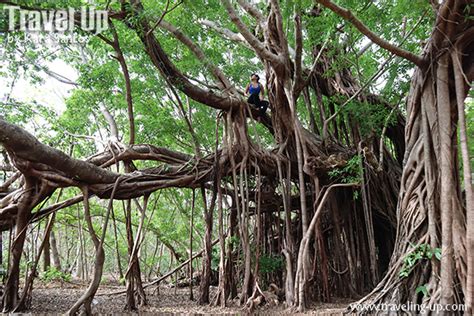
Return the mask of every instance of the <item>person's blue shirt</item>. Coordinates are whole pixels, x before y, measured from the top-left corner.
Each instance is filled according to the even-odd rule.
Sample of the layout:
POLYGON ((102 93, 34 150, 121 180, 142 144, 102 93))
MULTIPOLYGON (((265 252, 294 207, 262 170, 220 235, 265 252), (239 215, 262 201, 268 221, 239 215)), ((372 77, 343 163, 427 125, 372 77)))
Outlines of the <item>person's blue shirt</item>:
POLYGON ((259 83, 257 87, 252 86, 254 85, 252 84, 250 84, 249 90, 249 94, 260 94, 261 90, 260 84, 259 83))

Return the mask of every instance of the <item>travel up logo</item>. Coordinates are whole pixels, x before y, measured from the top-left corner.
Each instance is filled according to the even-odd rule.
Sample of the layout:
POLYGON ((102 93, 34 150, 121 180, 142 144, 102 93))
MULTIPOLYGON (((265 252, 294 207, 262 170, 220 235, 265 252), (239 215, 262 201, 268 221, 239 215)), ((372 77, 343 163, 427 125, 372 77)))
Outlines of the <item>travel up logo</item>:
MULTIPOLYGON (((108 12, 103 10, 97 10, 93 7, 82 7, 79 9, 71 8, 60 10, 38 9, 23 9, 18 6, 4 5, 3 10, 8 22, 8 32, 23 32, 28 35, 43 33, 49 33, 59 41, 65 40, 72 41, 80 39, 75 36, 75 30, 80 29, 86 33, 97 34, 101 33, 109 28, 108 21, 108 12), (71 36, 66 36, 68 34, 71 36)), ((30 41, 34 38, 38 39, 40 36, 27 36, 30 41)))

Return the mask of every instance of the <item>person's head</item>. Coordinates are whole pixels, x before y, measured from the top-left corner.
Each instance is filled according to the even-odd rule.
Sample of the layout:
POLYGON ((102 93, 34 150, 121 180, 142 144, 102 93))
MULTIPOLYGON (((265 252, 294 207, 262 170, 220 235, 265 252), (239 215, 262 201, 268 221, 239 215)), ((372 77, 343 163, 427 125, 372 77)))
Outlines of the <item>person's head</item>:
POLYGON ((254 73, 254 74, 251 75, 250 79, 251 81, 256 83, 257 82, 258 82, 260 78, 259 77, 258 75, 254 73))

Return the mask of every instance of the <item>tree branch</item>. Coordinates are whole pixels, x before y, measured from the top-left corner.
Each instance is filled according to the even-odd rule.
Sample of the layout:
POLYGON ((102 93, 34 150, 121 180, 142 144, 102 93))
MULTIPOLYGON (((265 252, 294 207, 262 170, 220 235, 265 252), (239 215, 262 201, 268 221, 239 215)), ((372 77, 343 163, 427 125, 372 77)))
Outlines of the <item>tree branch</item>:
POLYGON ((221 70, 210 61, 200 47, 195 43, 187 36, 173 25, 162 19, 159 25, 159 27, 168 31, 173 34, 176 39, 177 39, 189 48, 192 52, 211 72, 218 81, 217 85, 218 85, 220 89, 230 90, 233 86, 221 70))
POLYGON ((100 110, 103 115, 109 126, 110 132, 110 137, 115 141, 119 141, 119 134, 117 125, 115 120, 113 116, 110 112, 105 106, 106 105, 101 104, 100 106, 100 110))
POLYGON ((134 110, 132 92, 131 81, 130 76, 129 69, 127 64, 122 50, 120 46, 119 37, 117 32, 114 26, 112 21, 110 21, 111 28, 114 40, 114 44, 113 47, 116 53, 116 57, 121 67, 125 82, 126 92, 126 97, 127 107, 129 122, 129 144, 131 145, 135 143, 135 125, 134 110))
POLYGON ((280 46, 282 49, 284 60, 288 60, 289 58, 289 54, 288 43, 283 26, 283 20, 280 8, 279 1, 277 0, 270 0, 272 9, 275 14, 276 18, 276 25, 280 42, 280 46))
POLYGON ((21 177, 21 173, 17 171, 14 174, 3 183, 0 186, 0 193, 2 193, 8 190, 11 185, 17 180, 21 177))
POLYGON ((319 3, 332 11, 347 21, 351 23, 363 34, 376 44, 398 56, 408 60, 412 62, 416 65, 420 67, 424 66, 424 59, 417 55, 403 49, 381 38, 369 29, 358 19, 354 16, 352 12, 335 4, 329 0, 315 0, 315 2, 319 3))
MULTIPOLYGON (((136 159, 162 161, 164 165, 123 175, 125 181, 121 181, 116 194, 116 199, 125 199, 143 195, 161 188, 170 187, 194 187, 199 184, 206 182, 213 165, 209 158, 204 157, 195 162, 194 157, 149 145, 135 145, 118 153, 113 149, 84 161, 72 158, 60 151, 40 143, 36 138, 21 128, 0 119, 0 142, 14 159, 14 163, 23 174, 30 175, 44 180, 51 187, 88 185, 91 192, 101 198, 109 197, 114 183, 120 174, 102 169, 120 161, 136 159)), ((0 215, 5 213, 5 209, 0 209, 0 215)))
POLYGON ((171 12, 184 2, 183 1, 183 0, 180 1, 170 9, 169 7, 170 3, 170 0, 168 0, 164 11, 160 18, 158 20, 154 25, 148 32, 149 33, 153 32, 156 28, 162 21, 164 19, 165 15, 171 12))
MULTIPOLYGON (((140 22, 133 25, 127 25, 131 28, 134 29, 144 45, 149 56, 152 62, 155 66, 175 87, 192 99, 198 102, 217 109, 228 111, 235 107, 235 108, 243 106, 246 104, 242 99, 231 96, 227 94, 216 93, 213 91, 206 90, 192 84, 177 68, 171 61, 159 42, 154 35, 153 32, 149 32, 151 28, 145 18, 140 17, 140 22)), ((132 0, 133 9, 127 13, 135 15, 140 14, 143 10, 143 6, 139 0, 132 0)))
POLYGON ((252 16, 256 19, 259 24, 263 24, 265 20, 265 18, 263 15, 256 7, 245 0, 237 0, 240 6, 252 16))
POLYGON ((199 22, 203 25, 208 27, 212 29, 226 38, 232 41, 241 43, 243 44, 250 49, 252 49, 252 48, 245 39, 240 33, 236 33, 230 30, 219 25, 213 21, 212 21, 205 19, 200 19, 199 22))
POLYGON ((303 83, 302 74, 302 61, 303 41, 302 36, 301 17, 299 12, 298 11, 295 15, 295 45, 296 49, 295 62, 295 69, 294 92, 297 90, 299 86, 303 83))
MULTIPOLYGON (((13 157, 32 162, 44 163, 58 170, 70 175, 75 179, 91 183, 109 183, 114 181, 118 176, 118 174, 99 168, 87 162, 71 158, 63 152, 48 146, 41 143, 32 135, 19 127, 9 123, 0 118, 0 142, 13 157)), ((23 173, 28 170, 29 166, 21 166, 18 169, 23 173)))
POLYGON ((295 95, 299 95, 300 94, 302 89, 308 85, 311 79, 315 74, 317 70, 317 66, 320 59, 325 49, 325 48, 329 41, 329 33, 327 37, 327 38, 323 44, 313 62, 312 68, 311 69, 307 77, 295 90, 295 95))
POLYGON ((221 2, 224 6, 229 14, 231 20, 237 27, 242 35, 254 50, 263 60, 267 60, 278 65, 283 65, 283 60, 279 56, 274 54, 265 48, 262 42, 251 33, 247 27, 239 17, 229 1, 230 0, 221 0, 221 2))

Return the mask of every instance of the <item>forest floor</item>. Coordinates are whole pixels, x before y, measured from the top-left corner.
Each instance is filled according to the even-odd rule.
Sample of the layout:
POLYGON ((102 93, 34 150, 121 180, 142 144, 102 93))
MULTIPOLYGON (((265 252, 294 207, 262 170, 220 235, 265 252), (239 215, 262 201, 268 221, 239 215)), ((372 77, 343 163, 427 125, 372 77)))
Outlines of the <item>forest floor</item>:
MULTIPOLYGON (((139 314, 168 315, 172 314, 199 315, 214 315, 218 314, 235 315, 249 314, 249 311, 237 306, 232 306, 225 308, 209 306, 199 306, 196 300, 192 301, 189 298, 189 288, 181 288, 175 289, 162 285, 158 292, 156 287, 147 289, 148 306, 139 307, 139 314)), ((68 310, 85 291, 87 284, 83 284, 75 282, 69 283, 60 283, 56 282, 46 284, 37 282, 33 291, 31 309, 25 313, 40 314, 63 314, 68 310)), ((332 303, 314 303, 306 313, 294 313, 284 307, 283 305, 271 307, 267 306, 255 309, 251 314, 280 315, 300 315, 304 314, 323 315, 341 315, 351 301, 346 299, 342 300, 336 300, 332 303)), ((105 293, 112 293, 124 290, 123 286, 104 285, 100 287, 98 294, 94 301, 93 314, 121 314, 123 315, 130 314, 124 311, 125 299, 125 295, 101 295, 105 293)), ((194 292, 195 297, 198 297, 197 287, 194 292)))

